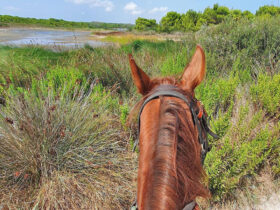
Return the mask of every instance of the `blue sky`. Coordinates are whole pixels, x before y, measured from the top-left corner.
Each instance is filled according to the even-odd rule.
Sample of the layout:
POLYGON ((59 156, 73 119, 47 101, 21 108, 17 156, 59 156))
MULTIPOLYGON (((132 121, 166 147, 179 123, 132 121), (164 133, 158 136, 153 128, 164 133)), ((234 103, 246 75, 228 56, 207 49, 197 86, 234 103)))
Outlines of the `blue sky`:
POLYGON ((176 11, 180 13, 185 13, 187 10, 192 9, 196 11, 202 11, 207 7, 211 7, 216 3, 235 9, 248 10, 254 13, 260 6, 267 5, 279 5, 279 0, 196 0, 198 1, 192 0, 0 0, 0 14, 14 15, 24 17, 47 18, 55 18, 76 21, 96 21, 122 23, 134 23, 136 18, 139 17, 152 18, 158 21, 169 11, 176 11))

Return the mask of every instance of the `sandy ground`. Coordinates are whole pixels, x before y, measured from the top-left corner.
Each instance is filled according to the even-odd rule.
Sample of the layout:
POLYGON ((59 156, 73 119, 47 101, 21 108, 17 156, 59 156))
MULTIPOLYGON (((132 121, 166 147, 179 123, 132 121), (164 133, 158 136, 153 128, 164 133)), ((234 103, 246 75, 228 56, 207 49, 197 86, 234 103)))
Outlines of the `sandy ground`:
POLYGON ((233 210, 237 209, 252 210, 280 210, 280 179, 274 180, 272 175, 271 168, 267 167, 253 180, 247 180, 245 184, 237 190, 234 194, 235 199, 214 205, 205 209, 218 210, 233 210))
POLYGON ((243 201, 239 202, 232 202, 225 205, 217 206, 214 207, 209 209, 222 210, 233 210, 237 209, 250 210, 280 210, 280 192, 276 192, 268 195, 263 195, 262 197, 258 198, 256 198, 255 204, 254 204, 245 197, 244 196, 243 201))
POLYGON ((264 210, 262 209, 271 210, 275 210, 280 209, 280 192, 276 193, 274 193, 267 198, 264 198, 260 200, 260 204, 255 207, 256 210, 264 210))

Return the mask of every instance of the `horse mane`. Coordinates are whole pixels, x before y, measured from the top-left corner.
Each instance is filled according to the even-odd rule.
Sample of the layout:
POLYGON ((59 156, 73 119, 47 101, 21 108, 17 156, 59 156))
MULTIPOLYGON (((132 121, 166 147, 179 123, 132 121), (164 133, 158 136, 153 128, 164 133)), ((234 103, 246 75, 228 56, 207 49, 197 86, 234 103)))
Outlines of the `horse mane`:
MULTIPOLYGON (((148 186, 147 193, 152 196, 147 196, 147 203, 149 203, 152 209, 182 209, 185 205, 193 200, 198 196, 205 197, 205 198, 210 196, 209 190, 205 188, 201 181, 205 174, 201 162, 200 153, 201 155, 201 147, 198 141, 198 134, 193 122, 191 113, 189 108, 184 102, 177 99, 171 100, 169 98, 160 96, 160 108, 159 125, 158 129, 151 132, 157 132, 158 136, 154 155, 151 161, 153 168, 148 178, 148 186)), ((178 87, 178 85, 175 79, 171 77, 166 78, 160 78, 152 80, 153 88, 160 84, 170 84, 178 87)), ((134 115, 135 112, 139 110, 146 98, 153 94, 152 90, 147 95, 143 97, 141 101, 135 106, 130 115, 134 115)), ((191 99, 191 94, 181 91, 187 98, 191 99)))

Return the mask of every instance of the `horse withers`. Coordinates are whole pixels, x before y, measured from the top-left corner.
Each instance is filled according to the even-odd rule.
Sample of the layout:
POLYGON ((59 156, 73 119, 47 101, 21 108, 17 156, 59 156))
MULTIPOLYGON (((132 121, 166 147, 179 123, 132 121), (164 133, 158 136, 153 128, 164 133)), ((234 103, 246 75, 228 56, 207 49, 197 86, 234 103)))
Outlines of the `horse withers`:
POLYGON ((208 127, 205 118, 205 111, 202 105, 196 100, 194 90, 204 79, 206 70, 205 55, 203 49, 198 45, 191 61, 184 70, 179 82, 173 77, 155 78, 151 79, 142 69, 138 67, 131 54, 129 58, 133 81, 139 92, 143 97, 136 107, 141 107, 139 111, 138 127, 139 131, 139 163, 137 183, 137 198, 135 208, 142 210, 179 210, 183 209, 190 210, 199 208, 195 201, 196 197, 210 198, 210 191, 202 184, 202 180, 205 175, 202 165, 202 161, 207 151, 207 135, 208 127))

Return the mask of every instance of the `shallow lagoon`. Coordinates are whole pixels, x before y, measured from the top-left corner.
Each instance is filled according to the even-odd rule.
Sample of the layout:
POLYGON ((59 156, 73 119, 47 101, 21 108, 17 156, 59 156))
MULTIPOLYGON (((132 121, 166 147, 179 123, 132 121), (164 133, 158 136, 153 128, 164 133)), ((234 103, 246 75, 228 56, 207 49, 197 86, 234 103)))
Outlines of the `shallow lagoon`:
POLYGON ((96 47, 108 45, 108 43, 93 40, 93 36, 92 36, 90 31, 78 31, 45 29, 31 28, 0 28, 0 45, 18 46, 31 45, 39 45, 54 49, 58 49, 78 48, 82 47, 87 44, 93 47, 96 47))

